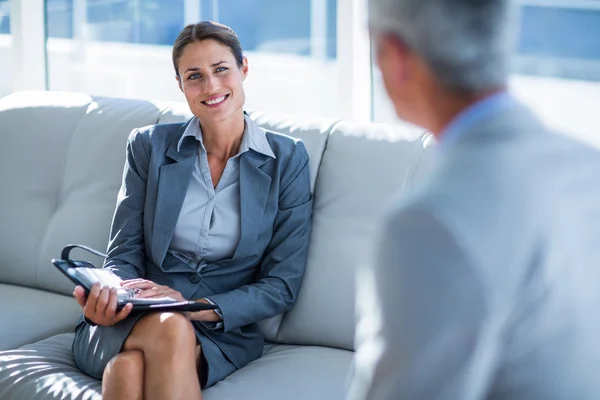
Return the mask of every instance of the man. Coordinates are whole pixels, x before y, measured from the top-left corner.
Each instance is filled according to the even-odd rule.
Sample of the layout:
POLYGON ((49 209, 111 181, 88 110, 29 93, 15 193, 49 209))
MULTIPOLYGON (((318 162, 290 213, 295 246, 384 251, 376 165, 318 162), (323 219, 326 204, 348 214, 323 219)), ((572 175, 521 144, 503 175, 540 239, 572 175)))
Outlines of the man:
POLYGON ((348 398, 353 400, 440 399, 600 399, 600 157, 599 153, 565 136, 548 132, 537 118, 509 94, 506 87, 510 38, 509 2, 501 0, 371 0, 370 23, 378 61, 387 91, 399 117, 433 131, 439 142, 437 165, 421 188, 390 212, 379 238, 375 265, 362 271, 359 280, 357 337, 355 367, 348 398))

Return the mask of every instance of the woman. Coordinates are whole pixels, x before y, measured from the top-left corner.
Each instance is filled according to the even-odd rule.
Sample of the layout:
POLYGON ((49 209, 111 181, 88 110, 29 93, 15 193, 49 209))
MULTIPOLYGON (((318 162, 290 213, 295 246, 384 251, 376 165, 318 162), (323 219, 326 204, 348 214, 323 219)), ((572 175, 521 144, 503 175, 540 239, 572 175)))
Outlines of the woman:
POLYGON ((82 307, 85 318, 77 327, 73 345, 75 361, 83 372, 102 380, 103 397, 110 399, 159 398, 201 398, 201 388, 208 387, 262 355, 263 339, 255 322, 289 311, 295 302, 305 269, 310 230, 312 204, 307 153, 302 142, 289 137, 262 130, 242 111, 245 99, 243 82, 248 73, 248 64, 236 35, 230 28, 213 22, 203 22, 186 26, 176 40, 173 50, 173 62, 179 87, 184 94, 194 116, 188 123, 157 125, 134 130, 128 139, 125 171, 112 225, 106 266, 125 280, 124 286, 140 290, 139 297, 169 297, 213 303, 219 308, 186 314, 166 312, 130 315, 130 305, 117 312, 115 291, 94 287, 86 298, 81 287, 75 289, 74 296, 82 307))

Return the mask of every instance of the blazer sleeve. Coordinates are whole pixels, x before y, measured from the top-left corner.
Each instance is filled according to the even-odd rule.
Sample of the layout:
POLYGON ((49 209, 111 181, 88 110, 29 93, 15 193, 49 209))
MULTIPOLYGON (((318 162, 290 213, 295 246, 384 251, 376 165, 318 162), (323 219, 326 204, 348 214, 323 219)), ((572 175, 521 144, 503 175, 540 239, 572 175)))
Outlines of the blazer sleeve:
POLYGON ((145 270, 144 262, 145 258, 144 252, 143 216, 149 160, 148 143, 144 143, 149 138, 135 129, 129 136, 126 147, 126 158, 121 187, 119 191, 111 228, 106 261, 104 267, 110 269, 123 279, 143 278, 145 270))
POLYGON ((295 146, 287 166, 281 177, 279 200, 279 208, 275 218, 273 236, 265 251, 259 270, 256 282, 225 293, 210 296, 210 300, 219 306, 222 315, 224 331, 229 331, 289 311, 296 301, 303 277, 307 259, 311 228, 312 200, 308 162, 308 154, 303 143, 299 140, 295 146))

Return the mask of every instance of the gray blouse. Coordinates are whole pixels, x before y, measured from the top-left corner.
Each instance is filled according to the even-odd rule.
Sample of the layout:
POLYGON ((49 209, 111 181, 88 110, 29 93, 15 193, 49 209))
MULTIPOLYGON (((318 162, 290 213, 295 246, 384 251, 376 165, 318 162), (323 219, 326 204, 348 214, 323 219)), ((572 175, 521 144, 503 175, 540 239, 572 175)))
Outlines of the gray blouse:
POLYGON ((239 152, 228 160, 222 176, 215 188, 213 185, 206 150, 203 143, 199 121, 195 116, 185 130, 178 144, 178 151, 185 137, 192 136, 198 140, 196 161, 192 176, 178 219, 169 249, 171 254, 199 271, 208 263, 232 257, 239 242, 241 226, 240 217, 239 158, 242 153, 252 150, 274 158, 275 156, 262 129, 245 114, 245 126, 239 152))

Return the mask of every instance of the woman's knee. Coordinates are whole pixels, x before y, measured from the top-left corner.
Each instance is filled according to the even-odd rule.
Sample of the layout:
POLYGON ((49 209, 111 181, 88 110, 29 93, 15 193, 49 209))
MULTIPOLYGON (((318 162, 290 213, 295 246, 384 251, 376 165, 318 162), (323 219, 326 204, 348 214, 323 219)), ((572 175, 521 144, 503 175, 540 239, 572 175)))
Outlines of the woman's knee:
POLYGON ((195 332, 193 326, 186 315, 179 313, 164 312, 149 314, 140 319, 126 342, 125 350, 132 348, 143 348, 147 345, 155 348, 157 343, 161 343, 161 347, 181 346, 187 344, 195 346, 196 342, 195 332))
POLYGON ((108 363, 104 371, 103 380, 116 378, 131 382, 143 379, 144 369, 144 356, 142 352, 137 350, 131 350, 129 351, 125 351, 114 356, 108 363))
POLYGON ((189 319, 186 315, 179 313, 162 313, 160 315, 158 332, 161 341, 166 344, 181 345, 187 342, 190 345, 196 346, 196 338, 194 328, 189 319))

